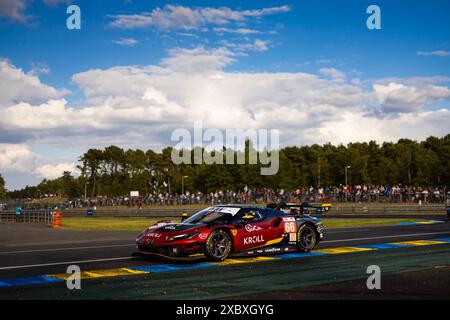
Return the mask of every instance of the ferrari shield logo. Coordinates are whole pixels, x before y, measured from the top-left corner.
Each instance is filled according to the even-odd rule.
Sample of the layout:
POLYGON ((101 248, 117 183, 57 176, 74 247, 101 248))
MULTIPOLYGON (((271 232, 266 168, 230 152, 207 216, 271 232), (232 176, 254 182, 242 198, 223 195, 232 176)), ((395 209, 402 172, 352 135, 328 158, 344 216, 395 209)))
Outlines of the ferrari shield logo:
POLYGON ((236 229, 232 229, 231 232, 233 236, 236 236, 238 231, 236 229))

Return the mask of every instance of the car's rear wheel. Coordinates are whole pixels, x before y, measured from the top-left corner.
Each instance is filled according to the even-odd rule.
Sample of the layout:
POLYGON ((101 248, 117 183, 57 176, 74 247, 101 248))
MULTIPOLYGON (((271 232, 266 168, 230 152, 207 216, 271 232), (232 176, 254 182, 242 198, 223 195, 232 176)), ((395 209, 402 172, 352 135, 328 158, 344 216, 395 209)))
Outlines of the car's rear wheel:
POLYGON ((223 230, 219 229, 220 230, 215 230, 211 232, 206 241, 205 246, 205 255, 210 259, 214 261, 221 261, 225 260, 228 256, 231 250, 232 242, 230 237, 228 233, 223 230))
POLYGON ((308 252, 314 248, 317 242, 317 235, 316 231, 311 225, 307 224, 303 224, 299 229, 297 232, 297 245, 298 251, 303 252, 308 252))

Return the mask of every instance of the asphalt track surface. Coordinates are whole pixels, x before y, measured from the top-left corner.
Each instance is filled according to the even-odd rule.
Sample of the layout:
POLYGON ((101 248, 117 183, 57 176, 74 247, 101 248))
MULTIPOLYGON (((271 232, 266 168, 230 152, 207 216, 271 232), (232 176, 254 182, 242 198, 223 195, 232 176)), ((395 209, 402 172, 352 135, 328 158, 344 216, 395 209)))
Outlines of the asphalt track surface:
MULTIPOLYGON (((174 272, 122 275, 82 280, 82 290, 68 290, 64 282, 49 283, 20 286, 0 287, 0 299, 142 299, 270 299, 385 298, 450 299, 450 243, 431 245, 419 245, 382 250, 354 252, 347 250, 345 254, 321 255, 290 259, 259 259, 253 263, 251 259, 242 263, 224 264, 219 268, 203 268, 183 270, 173 262, 174 272), (366 289, 367 265, 379 265, 382 271, 382 289, 373 291, 366 289)), ((23 278, 41 275, 65 273, 68 265, 75 264, 80 266, 83 271, 90 271, 123 268, 142 268, 161 265, 169 262, 130 257, 135 248, 136 232, 115 232, 71 231, 59 229, 50 229, 44 225, 0 223, 0 284, 2 279, 23 278)), ((439 224, 330 229, 326 231, 325 240, 319 244, 316 251, 338 248, 419 240, 450 238, 450 223, 439 224)), ((204 261, 199 261, 197 265, 205 265, 204 261)))

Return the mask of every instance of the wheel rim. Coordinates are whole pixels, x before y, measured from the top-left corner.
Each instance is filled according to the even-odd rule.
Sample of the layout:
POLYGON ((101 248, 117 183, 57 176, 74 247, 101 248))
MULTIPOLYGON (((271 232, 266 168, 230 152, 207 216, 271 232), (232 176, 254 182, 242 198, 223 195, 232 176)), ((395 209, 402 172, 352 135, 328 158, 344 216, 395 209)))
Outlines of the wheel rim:
POLYGON ((305 249, 309 249, 309 250, 313 248, 315 244, 316 240, 315 232, 314 231, 311 227, 308 226, 302 231, 301 236, 301 240, 300 238, 301 246, 305 249))
POLYGON ((212 236, 210 244, 210 251, 213 256, 217 258, 221 258, 226 255, 228 248, 228 240, 225 234, 221 233, 217 233, 212 236))

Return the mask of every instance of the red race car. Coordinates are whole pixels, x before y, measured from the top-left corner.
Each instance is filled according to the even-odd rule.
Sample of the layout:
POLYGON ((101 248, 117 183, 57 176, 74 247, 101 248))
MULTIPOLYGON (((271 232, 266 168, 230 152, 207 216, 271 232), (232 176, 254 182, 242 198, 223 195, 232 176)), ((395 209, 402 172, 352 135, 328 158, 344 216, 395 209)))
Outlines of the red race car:
POLYGON ((137 246, 140 253, 149 253, 171 257, 187 257, 200 254, 205 256, 214 261, 222 261, 231 255, 235 256, 268 254, 298 251, 307 252, 313 249, 323 237, 323 224, 319 219, 293 211, 295 214, 287 213, 277 209, 253 206, 231 205, 219 205, 207 208, 193 215, 180 223, 173 223, 166 221, 160 222, 148 228, 137 237, 137 246))

